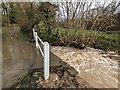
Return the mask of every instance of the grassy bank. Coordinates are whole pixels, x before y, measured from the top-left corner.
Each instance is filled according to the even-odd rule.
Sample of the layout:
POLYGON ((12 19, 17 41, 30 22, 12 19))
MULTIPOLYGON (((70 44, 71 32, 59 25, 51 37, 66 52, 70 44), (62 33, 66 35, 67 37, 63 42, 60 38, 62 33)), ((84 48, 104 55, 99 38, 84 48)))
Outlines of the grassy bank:
POLYGON ((109 50, 118 51, 119 47, 118 49, 119 45, 119 41, 120 33, 112 34, 100 33, 102 34, 97 34, 98 39, 97 39, 95 44, 94 47, 97 48, 104 49, 105 50, 109 50))
MULTIPOLYGON (((96 31, 88 30, 77 30, 71 29, 67 30, 62 28, 58 30, 52 30, 52 34, 48 37, 50 37, 50 41, 51 45, 58 45, 71 46, 79 48, 83 47, 90 46, 94 48, 98 48, 100 49, 107 50, 118 51, 119 43, 119 41, 120 33, 116 33, 118 32, 112 34, 108 34, 104 32, 98 33, 94 32, 96 31)), ((41 30, 39 34, 40 36, 43 40, 47 40, 46 37, 47 37, 44 31, 45 30, 41 30)))

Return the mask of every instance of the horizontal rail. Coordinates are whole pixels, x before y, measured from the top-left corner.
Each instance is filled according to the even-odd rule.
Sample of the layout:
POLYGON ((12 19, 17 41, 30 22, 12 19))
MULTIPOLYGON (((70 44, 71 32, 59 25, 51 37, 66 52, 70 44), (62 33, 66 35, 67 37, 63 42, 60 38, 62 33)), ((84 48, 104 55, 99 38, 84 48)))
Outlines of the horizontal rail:
POLYGON ((38 47, 43 57, 44 57, 44 54, 39 44, 38 47))
POLYGON ((38 35, 37 37, 38 39, 42 44, 43 46, 44 43, 39 37, 38 35))

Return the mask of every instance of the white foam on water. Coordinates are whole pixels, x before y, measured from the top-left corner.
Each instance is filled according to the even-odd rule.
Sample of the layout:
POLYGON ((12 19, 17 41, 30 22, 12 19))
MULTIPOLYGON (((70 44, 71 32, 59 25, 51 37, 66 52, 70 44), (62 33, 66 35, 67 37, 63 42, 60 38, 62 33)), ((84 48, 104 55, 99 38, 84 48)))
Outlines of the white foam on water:
MULTIPOLYGON (((67 63, 75 69, 76 69, 76 70, 80 75, 84 73, 80 73, 82 72, 80 71, 85 72, 85 75, 90 74, 95 76, 94 77, 90 77, 94 80, 92 81, 96 80, 95 77, 99 79, 98 80, 94 82, 98 83, 99 86, 103 84, 104 85, 102 81, 102 79, 106 80, 106 82, 110 82, 111 83, 107 83, 112 85, 104 86, 105 87, 110 87, 108 88, 116 87, 118 83, 118 79, 117 78, 113 78, 112 75, 115 74, 113 75, 118 75, 118 72, 114 71, 113 70, 113 69, 117 69, 119 68, 118 66, 118 62, 114 60, 109 58, 107 55, 107 53, 101 50, 99 50, 91 48, 86 49, 82 50, 68 47, 62 47, 62 49, 58 49, 62 51, 55 50, 58 48, 52 49, 53 53, 55 52, 55 54, 59 56, 59 52, 61 55, 61 59, 67 63), (114 82, 111 82, 112 80, 114 82), (67 59, 68 57, 68 61, 67 59), (106 57, 103 57, 104 56, 106 57)), ((86 80, 83 76, 84 76, 83 74, 81 77, 86 80)), ((103 86, 100 87, 103 88, 103 86)), ((89 84, 89 79, 88 82, 89 84)), ((90 83, 92 84, 91 81, 90 83)), ((94 83, 93 86, 94 88, 94 83)))

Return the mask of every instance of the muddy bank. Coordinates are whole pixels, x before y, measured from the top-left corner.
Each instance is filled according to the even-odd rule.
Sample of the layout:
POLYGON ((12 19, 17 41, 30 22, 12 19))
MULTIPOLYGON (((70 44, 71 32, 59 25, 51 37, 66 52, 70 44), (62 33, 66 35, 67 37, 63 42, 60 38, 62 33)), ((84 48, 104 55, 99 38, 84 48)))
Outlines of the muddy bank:
POLYGON ((43 77, 43 68, 35 69, 31 70, 29 74, 21 81, 11 88, 85 88, 89 87, 90 89, 90 86, 82 80, 76 76, 71 75, 69 71, 68 72, 68 68, 61 66, 58 67, 54 66, 56 67, 51 67, 50 70, 50 75, 49 79, 45 81, 43 77))

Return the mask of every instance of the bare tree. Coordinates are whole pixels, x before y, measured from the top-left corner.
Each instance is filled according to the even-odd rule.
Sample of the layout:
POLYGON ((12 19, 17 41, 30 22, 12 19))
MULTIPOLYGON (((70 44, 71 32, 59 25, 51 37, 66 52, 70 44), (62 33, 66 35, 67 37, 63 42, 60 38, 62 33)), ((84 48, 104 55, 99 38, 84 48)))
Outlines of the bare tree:
MULTIPOLYGON (((104 3, 98 2, 94 0, 90 1, 90 2, 86 0, 81 0, 78 2, 77 0, 65 1, 64 0, 62 1, 57 3, 57 4, 59 7, 59 9, 57 13, 58 23, 59 24, 58 27, 59 35, 62 43, 66 43, 64 44, 71 42, 84 43, 84 44, 87 43, 96 42, 94 41, 98 38, 94 38, 93 36, 87 38, 85 35, 86 34, 81 34, 81 32, 79 33, 78 31, 82 31, 87 29, 94 30, 95 36, 96 34, 96 33, 108 30, 110 27, 114 27, 115 26, 117 22, 115 14, 115 12, 119 5, 119 3, 112 1, 108 3, 105 0, 104 3), (61 27, 66 29, 66 30, 63 37, 59 29, 61 28, 61 27), (72 36, 71 33, 71 28, 72 30, 72 36)), ((85 46, 83 44, 81 45, 85 46)))
POLYGON ((62 17, 62 19, 64 22, 64 26, 68 28, 72 28, 76 29, 85 30, 86 28, 85 24, 88 19, 92 24, 90 29, 96 31, 102 31, 102 30, 105 31, 106 29, 111 27, 114 26, 113 24, 115 21, 114 19, 113 21, 114 13, 118 7, 119 5, 120 4, 114 1, 109 2, 109 4, 106 3, 106 1, 103 3, 98 2, 94 1, 88 2, 89 1, 80 0, 79 2, 76 0, 74 1, 67 1, 69 2, 63 1, 58 3, 59 7, 59 13, 58 11, 59 17, 59 18, 62 17), (108 25, 108 24, 111 19, 111 22, 114 22, 110 24, 112 24, 113 25, 108 25), (105 27, 104 30, 103 29, 103 27, 105 27), (109 27, 106 27, 107 26, 109 27))

